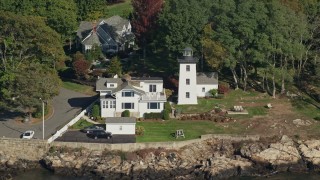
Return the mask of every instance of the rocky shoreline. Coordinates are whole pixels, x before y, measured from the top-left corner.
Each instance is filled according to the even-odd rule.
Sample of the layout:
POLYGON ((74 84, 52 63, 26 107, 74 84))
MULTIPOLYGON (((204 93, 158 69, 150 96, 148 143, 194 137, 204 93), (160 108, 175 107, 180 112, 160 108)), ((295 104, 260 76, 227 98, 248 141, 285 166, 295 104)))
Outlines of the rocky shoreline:
MULTIPOLYGON (((298 140, 283 136, 280 139, 271 138, 258 141, 243 141, 239 142, 227 140, 210 139, 197 143, 186 146, 178 150, 158 149, 145 149, 134 152, 92 151, 82 148, 73 149, 64 147, 51 147, 47 154, 40 161, 43 166, 55 173, 70 176, 85 176, 100 179, 223 179, 234 176, 261 176, 281 172, 307 172, 311 171, 320 172, 320 140, 298 140)), ((31 167, 39 167, 39 162, 27 162, 27 161, 4 158, 5 155, 0 153, 1 161, 0 172, 7 170, 10 172, 25 170, 31 167)))

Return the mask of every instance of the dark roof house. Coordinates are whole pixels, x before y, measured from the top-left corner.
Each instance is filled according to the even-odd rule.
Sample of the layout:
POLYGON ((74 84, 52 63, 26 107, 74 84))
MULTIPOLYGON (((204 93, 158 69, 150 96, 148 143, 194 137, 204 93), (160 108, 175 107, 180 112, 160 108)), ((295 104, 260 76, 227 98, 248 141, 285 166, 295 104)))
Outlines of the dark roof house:
POLYGON ((132 46, 134 42, 134 36, 131 30, 131 26, 130 21, 119 16, 113 16, 107 19, 101 19, 97 22, 93 22, 83 21, 81 22, 77 31, 78 44, 81 44, 83 53, 84 53, 91 49, 95 45, 101 46, 103 53, 114 53, 119 51, 124 50, 128 47, 132 46))

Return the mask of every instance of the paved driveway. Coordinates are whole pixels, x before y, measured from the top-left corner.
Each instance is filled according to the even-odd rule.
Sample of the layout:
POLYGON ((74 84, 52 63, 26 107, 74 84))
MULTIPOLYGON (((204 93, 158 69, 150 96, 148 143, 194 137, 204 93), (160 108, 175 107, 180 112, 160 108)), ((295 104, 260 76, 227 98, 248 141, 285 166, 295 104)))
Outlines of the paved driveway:
POLYGON ((88 137, 87 134, 79 131, 74 131, 70 130, 72 131, 67 131, 67 132, 63 134, 63 136, 56 139, 55 141, 70 142, 78 142, 97 143, 110 143, 114 144, 119 143, 135 143, 136 141, 135 135, 112 135, 114 136, 110 139, 107 139, 103 138, 95 139, 88 137))
MULTIPOLYGON (((98 97, 91 97, 87 95, 76 92, 62 88, 61 88, 58 96, 53 99, 53 104, 54 112, 53 116, 46 120, 44 124, 45 126, 45 139, 47 139, 54 133, 66 124, 96 99, 98 97)), ((9 118, 4 118, 0 117, 0 136, 16 138, 20 137, 21 133, 27 130, 34 130, 35 134, 34 138, 42 139, 42 121, 36 124, 20 123, 13 120, 9 118)))

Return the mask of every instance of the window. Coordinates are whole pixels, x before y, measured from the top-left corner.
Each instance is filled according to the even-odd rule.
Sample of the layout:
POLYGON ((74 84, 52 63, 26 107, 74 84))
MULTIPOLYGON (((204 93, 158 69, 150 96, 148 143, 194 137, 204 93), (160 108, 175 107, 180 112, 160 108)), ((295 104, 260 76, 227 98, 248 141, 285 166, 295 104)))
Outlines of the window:
POLYGON ((186 92, 186 98, 190 98, 190 93, 188 92, 186 92))
POLYGON ((190 85, 190 79, 186 79, 186 85, 190 85))
POLYGON ((119 130, 122 131, 122 126, 119 126, 119 130))
POLYGON ((134 92, 130 91, 123 91, 122 93, 122 97, 134 97, 134 92))
POLYGON ((102 101, 102 108, 106 108, 106 101, 102 101))
POLYGON ((110 84, 110 87, 114 87, 114 84, 110 84))
POLYGON ((186 65, 186 71, 190 71, 190 65, 186 65))
POLYGON ((205 87, 203 87, 202 90, 202 92, 205 92, 205 87))
POLYGON ((116 108, 116 101, 110 101, 109 106, 110 104, 110 108, 116 108))
POLYGON ((122 103, 122 109, 134 109, 134 103, 122 103))
POLYGON ((149 102, 151 103, 148 103, 148 109, 160 109, 160 103, 153 102, 149 102))
POLYGON ((149 92, 156 92, 156 85, 149 85, 149 92))

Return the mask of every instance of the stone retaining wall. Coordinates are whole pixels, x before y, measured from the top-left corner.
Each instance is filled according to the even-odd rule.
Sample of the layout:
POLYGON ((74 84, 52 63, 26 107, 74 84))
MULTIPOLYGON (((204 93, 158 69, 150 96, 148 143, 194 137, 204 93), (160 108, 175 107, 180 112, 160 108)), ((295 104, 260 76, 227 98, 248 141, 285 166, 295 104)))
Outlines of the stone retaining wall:
POLYGON ((36 139, 32 139, 30 140, 26 139, 6 138, 0 138, 0 152, 6 155, 8 155, 16 158, 17 159, 23 159, 33 161, 37 161, 48 151, 49 145, 47 141, 36 139))
POLYGON ((202 135, 201 138, 197 139, 181 141, 161 142, 138 143, 114 144, 94 143, 69 142, 54 142, 53 141, 52 146, 57 146, 59 147, 64 146, 74 148, 86 148, 92 150, 113 150, 117 151, 117 150, 127 152, 141 150, 139 149, 153 148, 157 149, 158 148, 173 149, 177 150, 183 147, 194 143, 198 143, 205 140, 213 138, 218 139, 222 139, 236 141, 242 141, 247 140, 256 141, 260 139, 260 136, 254 135, 249 135, 243 136, 224 134, 219 135, 213 134, 209 134, 207 135, 202 135))

